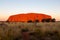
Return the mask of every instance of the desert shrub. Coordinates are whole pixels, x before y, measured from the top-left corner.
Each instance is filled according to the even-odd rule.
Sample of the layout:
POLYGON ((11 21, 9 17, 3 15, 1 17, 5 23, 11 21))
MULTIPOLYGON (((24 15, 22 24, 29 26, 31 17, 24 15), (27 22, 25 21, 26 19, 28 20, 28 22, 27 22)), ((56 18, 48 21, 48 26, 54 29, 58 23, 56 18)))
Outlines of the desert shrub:
POLYGON ((51 19, 49 18, 44 20, 47 22, 50 22, 51 19))
POLYGON ((24 28, 20 30, 23 32, 28 32, 29 31, 28 28, 24 28))
POLYGON ((30 23, 33 21, 31 20, 26 21, 29 23, 30 23))
POLYGON ((22 36, 20 32, 21 32, 21 29, 23 29, 23 32, 25 31, 26 32, 27 31, 27 28, 30 28, 28 29, 29 30, 29 32, 32 32, 30 34, 31 35, 31 40, 39 40, 40 39, 48 40, 49 37, 51 40, 60 40, 60 22, 55 22, 55 23, 50 22, 50 23, 42 23, 42 22, 35 24, 34 23, 21 23, 20 22, 18 23, 16 22, 16 24, 13 22, 13 25, 11 21, 10 23, 7 22, 7 23, 0 23, 0 24, 2 24, 0 25, 0 38, 1 40, 22 40, 22 36), (5 26, 5 24, 9 26, 5 26), (3 25, 2 27, 1 25, 3 25), (46 33, 45 31, 47 31, 46 33), (26 28, 26 27, 28 27, 26 28), (58 30, 56 31, 56 30, 58 30), (43 31, 41 32, 41 31, 43 31), (59 31, 57 32, 57 31, 59 31), (42 32, 44 32, 42 33, 42 32), (36 25, 37 25, 37 26, 36 25), (36 26, 36 27, 35 26, 36 26), (41 27, 40 27, 41 26, 41 27), (30 29, 30 30, 29 30, 30 29), (59 33, 58 33, 59 32, 59 33), (44 35, 43 35, 44 34, 44 35), (5 35, 5 36, 4 36, 5 35))
POLYGON ((59 31, 51 31, 53 32, 49 31, 46 31, 45 35, 45 39, 47 40, 49 38, 51 40, 60 40, 60 38, 58 32, 59 31))
POLYGON ((45 18, 44 20, 43 18, 41 22, 45 22, 45 18))
POLYGON ((51 19, 49 18, 45 19, 42 19, 42 22, 50 22, 51 19))
POLYGON ((55 22, 57 20, 54 18, 50 20, 52 21, 50 22, 55 22))
POLYGON ((39 20, 35 20, 35 22, 39 22, 39 20))
POLYGON ((31 39, 32 40, 41 40, 42 35, 43 35, 40 29, 39 28, 35 28, 35 31, 30 33, 31 39))

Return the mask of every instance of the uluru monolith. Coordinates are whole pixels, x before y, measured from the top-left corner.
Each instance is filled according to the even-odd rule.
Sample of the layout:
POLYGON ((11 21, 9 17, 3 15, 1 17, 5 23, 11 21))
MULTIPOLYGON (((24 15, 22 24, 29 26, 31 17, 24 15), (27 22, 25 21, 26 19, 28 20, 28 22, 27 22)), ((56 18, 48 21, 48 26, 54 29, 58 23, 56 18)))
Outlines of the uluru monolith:
POLYGON ((34 22, 35 20, 40 22, 44 19, 51 19, 53 18, 49 15, 44 14, 40 13, 29 13, 25 14, 19 14, 10 16, 7 21, 10 22, 27 22, 31 21, 34 22))

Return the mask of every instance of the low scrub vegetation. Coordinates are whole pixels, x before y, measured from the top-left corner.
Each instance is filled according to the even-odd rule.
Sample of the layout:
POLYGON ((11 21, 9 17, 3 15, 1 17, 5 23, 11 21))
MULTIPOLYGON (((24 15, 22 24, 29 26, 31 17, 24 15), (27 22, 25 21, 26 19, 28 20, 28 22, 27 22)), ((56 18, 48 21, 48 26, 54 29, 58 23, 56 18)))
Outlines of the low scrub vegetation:
POLYGON ((35 23, 29 23, 15 22, 0 22, 0 40, 24 40, 24 38, 22 32, 22 31, 26 33, 27 31, 27 35, 29 35, 28 39, 29 37, 29 40, 60 40, 60 22, 47 22, 49 23, 46 22, 42 23, 44 22, 37 23, 39 22, 35 23))

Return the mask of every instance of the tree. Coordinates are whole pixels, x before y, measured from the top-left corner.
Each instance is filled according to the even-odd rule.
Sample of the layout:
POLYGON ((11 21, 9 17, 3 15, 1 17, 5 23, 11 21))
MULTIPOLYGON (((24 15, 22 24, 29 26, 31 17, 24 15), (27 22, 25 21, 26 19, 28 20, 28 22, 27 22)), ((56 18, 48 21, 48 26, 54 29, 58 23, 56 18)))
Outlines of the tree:
POLYGON ((35 20, 35 22, 39 22, 39 20, 35 20))
POLYGON ((41 22, 45 22, 45 18, 44 20, 43 18, 41 22))
POLYGON ((44 20, 47 22, 50 22, 52 20, 49 18, 44 20))
POLYGON ((55 22, 56 20, 54 17, 51 21, 51 22, 55 22))
POLYGON ((26 21, 29 23, 30 23, 33 21, 31 20, 26 21))

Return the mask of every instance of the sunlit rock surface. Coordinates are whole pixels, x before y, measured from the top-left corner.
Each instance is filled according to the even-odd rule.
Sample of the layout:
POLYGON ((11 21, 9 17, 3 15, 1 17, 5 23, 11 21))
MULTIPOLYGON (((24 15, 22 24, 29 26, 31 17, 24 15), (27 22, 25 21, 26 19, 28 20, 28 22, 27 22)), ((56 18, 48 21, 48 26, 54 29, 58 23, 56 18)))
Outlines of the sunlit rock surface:
POLYGON ((44 14, 40 13, 26 13, 28 14, 23 14, 11 15, 8 19, 7 21, 12 22, 26 22, 30 20, 35 21, 35 20, 39 20, 40 23, 42 19, 47 19, 48 18, 52 19, 53 18, 49 15, 44 14))

